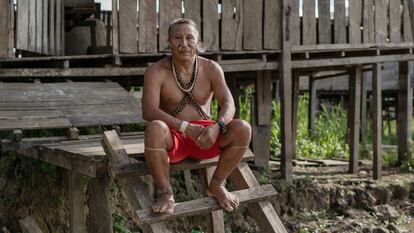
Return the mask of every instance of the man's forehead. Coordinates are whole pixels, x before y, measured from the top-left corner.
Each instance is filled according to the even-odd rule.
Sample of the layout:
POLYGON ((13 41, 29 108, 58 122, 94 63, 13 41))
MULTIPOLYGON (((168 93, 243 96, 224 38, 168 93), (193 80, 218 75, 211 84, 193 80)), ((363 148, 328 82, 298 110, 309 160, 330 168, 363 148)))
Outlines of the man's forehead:
POLYGON ((181 23, 179 24, 173 25, 171 28, 171 33, 175 33, 179 31, 185 31, 187 33, 199 34, 197 33, 197 29, 194 26, 189 23, 181 23))

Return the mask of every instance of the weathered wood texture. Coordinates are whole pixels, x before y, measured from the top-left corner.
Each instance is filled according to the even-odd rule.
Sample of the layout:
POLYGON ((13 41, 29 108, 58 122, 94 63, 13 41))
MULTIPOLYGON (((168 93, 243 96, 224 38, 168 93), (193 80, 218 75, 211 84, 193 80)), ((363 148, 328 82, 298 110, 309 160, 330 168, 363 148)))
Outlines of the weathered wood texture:
POLYGON ((363 3, 363 42, 366 43, 371 43, 375 42, 375 26, 374 9, 373 11, 374 4, 374 0, 364 0, 363 3))
POLYGON ((85 195, 83 189, 82 175, 71 171, 67 171, 68 180, 69 198, 68 196, 69 202, 69 221, 70 233, 86 233, 86 227, 85 204, 85 195))
POLYGON ((319 44, 328 44, 332 43, 332 27, 331 23, 330 4, 330 0, 319 0, 318 3, 318 14, 319 12, 318 24, 319 44))
POLYGON ((361 90, 362 70, 362 66, 356 66, 352 68, 349 77, 349 94, 350 102, 348 119, 349 127, 349 146, 350 150, 349 173, 358 173, 358 161, 359 147, 360 125, 361 98, 361 90))
POLYGON ((316 26, 315 5, 315 0, 305 0, 307 1, 303 1, 303 9, 302 7, 303 13, 303 24, 302 29, 303 41, 303 45, 316 44, 316 26))
MULTIPOLYGON (((288 31, 289 29, 289 35, 287 35, 291 41, 292 46, 293 45, 300 45, 301 41, 301 30, 300 23, 299 6, 300 8, 299 0, 291 0, 286 2, 282 0, 282 14, 287 14, 286 10, 289 9, 289 22, 287 25, 289 26, 288 31)), ((282 24, 282 30, 285 30, 286 30, 283 26, 282 24)), ((283 48, 283 39, 282 41, 282 50, 283 48)), ((281 36, 284 32, 282 31, 281 36)))
POLYGON ((221 31, 221 49, 226 50, 242 50, 243 28, 243 17, 244 19, 243 2, 245 1, 239 0, 230 0, 222 2, 222 8, 221 31))
POLYGON ((373 80, 372 84, 373 96, 373 108, 372 112, 373 126, 373 143, 372 141, 373 148, 373 155, 374 159, 373 164, 373 179, 380 179, 382 172, 382 160, 381 149, 382 127, 381 129, 382 123, 382 106, 381 102, 382 98, 381 81, 381 64, 375 63, 377 64, 373 64, 373 80))
POLYGON ((264 27, 263 31, 264 35, 264 49, 280 49, 281 47, 281 36, 280 38, 281 30, 281 26, 280 22, 275 19, 280 19, 282 10, 281 12, 282 7, 281 4, 281 0, 276 0, 272 1, 264 1, 264 27))
POLYGON ((402 41, 401 30, 401 26, 402 20, 401 22, 402 14, 402 8, 401 1, 391 1, 393 0, 389 1, 389 16, 390 20, 389 25, 390 23, 390 42, 398 42, 402 41))
POLYGON ((387 26, 389 21, 387 16, 388 2, 387 0, 376 0, 375 3, 375 42, 379 43, 380 42, 385 42, 387 39, 387 26))
POLYGON ((15 129, 33 129, 56 128, 64 128, 80 126, 107 125, 137 123, 142 120, 140 107, 138 102, 121 87, 118 84, 109 82, 102 83, 83 82, 73 83, 46 83, 42 84, 22 83, 0 83, 0 130, 15 129))
POLYGON ((362 39, 361 33, 362 19, 362 1, 352 1, 348 8, 349 12, 349 43, 353 44, 357 44, 361 43, 362 39))
POLYGON ((35 0, 31 1, 25 0, 19 0, 17 6, 16 29, 16 49, 27 51, 34 53, 50 55, 64 55, 64 23, 63 16, 64 18, 63 10, 64 8, 62 0, 35 0))
POLYGON ((0 0, 0 19, 2 19, 0 22, 0 34, 0 58, 5 58, 9 57, 10 37, 9 32, 10 34, 12 18, 11 14, 13 13, 14 15, 14 9, 12 13, 9 0, 0 0))
POLYGON ((412 69, 413 67, 412 62, 400 62, 399 67, 399 87, 398 91, 397 124, 398 151, 398 161, 401 165, 408 157, 408 153, 410 152, 411 138, 411 133, 412 111, 412 102, 411 79, 412 69))
POLYGON ((89 228, 90 232, 113 233, 113 226, 111 210, 110 184, 110 177, 103 177, 101 178, 91 178, 89 181, 88 192, 89 222, 89 228))
POLYGON ((262 21, 263 15, 262 10, 263 4, 263 0, 252 0, 248 1, 244 1, 244 18, 249 20, 243 20, 244 25, 243 30, 243 48, 246 50, 262 50, 262 41, 263 35, 262 27, 263 23, 262 21))
POLYGON ((137 0, 123 0, 119 7, 119 35, 120 39, 119 41, 120 45, 119 50, 120 48, 120 53, 137 53, 137 25, 138 17, 137 4, 137 0))
POLYGON ((201 33, 200 28, 201 30, 201 0, 184 0, 184 17, 187 18, 188 18, 194 21, 198 28, 200 33, 201 33))
POLYGON ((218 0, 212 0, 208 1, 202 1, 203 6, 202 7, 203 11, 202 14, 203 16, 207 16, 209 17, 204 17, 202 21, 202 32, 203 30, 202 37, 203 41, 207 47, 207 51, 218 51, 219 49, 219 37, 220 39, 219 30, 219 15, 217 7, 218 3, 218 0))
POLYGON ((335 43, 339 44, 343 43, 347 43, 347 38, 346 27, 347 25, 345 12, 346 14, 345 0, 335 0, 334 5, 334 39, 335 43))
POLYGON ((139 18, 138 23, 139 21, 138 40, 138 46, 139 52, 146 53, 157 53, 157 40, 153 39, 157 37, 157 18, 156 5, 156 1, 150 0, 139 0, 139 18))
POLYGON ((410 7, 410 3, 412 8, 412 2, 409 2, 409 0, 404 0, 403 3, 403 37, 405 42, 412 42, 413 40, 412 28, 410 15, 409 11, 410 7))
POLYGON ((183 17, 182 16, 182 7, 181 0, 160 0, 159 5, 159 11, 160 9, 159 16, 159 51, 166 51, 168 48, 168 27, 171 21, 175 19, 183 17))

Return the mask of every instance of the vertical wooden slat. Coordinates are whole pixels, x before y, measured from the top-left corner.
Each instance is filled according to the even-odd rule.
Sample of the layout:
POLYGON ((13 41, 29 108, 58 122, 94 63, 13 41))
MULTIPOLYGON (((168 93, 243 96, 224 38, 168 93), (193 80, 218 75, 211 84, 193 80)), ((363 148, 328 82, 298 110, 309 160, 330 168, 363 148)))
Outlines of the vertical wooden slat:
POLYGON ((372 112, 373 126, 373 158, 374 156, 373 165, 373 179, 381 179, 382 167, 381 144, 381 135, 382 131, 381 127, 382 123, 382 107, 381 103, 382 99, 381 88, 381 64, 375 63, 377 64, 373 64, 373 80, 372 84, 373 98, 373 108, 372 112))
POLYGON ((9 22, 8 20, 9 28, 9 37, 8 42, 9 40, 8 53, 8 57, 13 58, 15 53, 14 51, 15 45, 15 5, 13 1, 9 1, 9 7, 8 5, 9 11, 9 22))
POLYGON ((17 10, 17 15, 16 19, 17 23, 16 28, 17 26, 16 39, 16 48, 22 50, 28 50, 29 46, 28 44, 29 42, 28 32, 29 30, 29 0, 20 0, 18 1, 17 10))
POLYGON ((2 19, 0 22, 0 58, 4 58, 8 56, 9 38, 9 34, 4 32, 9 32, 9 12, 10 8, 8 7, 9 1, 7 0, 0 0, 0 19, 2 19))
POLYGON ((281 18, 281 0, 274 0, 272 1, 265 1, 264 4, 264 49, 280 49, 281 47, 280 32, 281 34, 281 27, 280 23, 276 20, 274 19, 278 19, 281 18))
POLYGON ((361 98, 361 90, 362 70, 362 66, 358 65, 351 69, 349 79, 349 97, 350 99, 348 119, 349 125, 349 147, 350 151, 349 172, 352 173, 358 173, 358 161, 359 145, 360 123, 361 98))
POLYGON ((298 114, 299 94, 300 90, 299 89, 300 74, 296 69, 294 72, 293 70, 292 85, 292 140, 293 150, 292 157, 295 158, 296 156, 296 146, 297 132, 298 114))
POLYGON ((243 28, 243 0, 228 0, 222 2, 222 15, 221 22, 222 26, 221 31, 221 49, 226 50, 242 50, 243 28))
POLYGON ((331 34, 331 21, 330 4, 330 0, 319 0, 318 9, 319 15, 318 24, 319 44, 328 44, 332 43, 331 34))
POLYGON ((263 12, 262 14, 263 6, 263 0, 250 0, 248 1, 244 1, 244 15, 245 19, 250 19, 248 20, 244 20, 243 33, 243 49, 248 50, 262 50, 262 24, 263 12))
POLYGON ((184 13, 184 17, 187 18, 188 18, 194 21, 198 28, 201 36, 201 0, 184 0, 184 9, 185 9, 184 13))
POLYGON ((282 40, 282 54, 280 62, 280 70, 279 68, 281 84, 280 86, 281 100, 281 145, 282 143, 281 166, 282 178, 288 182, 292 182, 292 161, 293 147, 291 127, 292 127, 292 91, 291 58, 291 43, 290 38, 294 38, 289 35, 290 31, 289 24, 290 20, 289 18, 291 14, 290 10, 289 1, 287 0, 283 0, 282 3, 282 34, 281 32, 282 40))
POLYGON ((390 41, 393 42, 401 42, 401 1, 399 0, 391 0, 390 2, 389 0, 390 7, 389 5, 390 15, 390 41))
POLYGON ((72 171, 67 170, 68 180, 69 198, 68 196, 69 204, 69 223, 70 233, 87 233, 86 229, 85 202, 85 198, 84 194, 83 189, 82 175, 72 171))
POLYGON ((388 22, 387 11, 387 0, 376 0, 375 3, 375 42, 379 43, 388 41, 387 40, 387 26, 388 22))
POLYGON ((207 47, 208 52, 209 51, 218 51, 219 49, 219 23, 218 4, 218 0, 211 0, 207 1, 203 1, 203 8, 202 6, 203 12, 202 11, 203 19, 203 24, 202 28, 203 34, 202 39, 203 37, 203 41, 207 47))
POLYGON ((113 231, 113 226, 111 212, 110 184, 110 180, 108 176, 103 178, 91 178, 89 181, 88 192, 89 200, 88 198, 89 214, 89 232, 112 233, 113 231))
POLYGON ((290 23, 290 32, 289 36, 291 41, 291 45, 300 45, 300 36, 301 38, 300 31, 300 24, 299 5, 299 0, 290 0, 289 3, 291 7, 290 10, 290 18, 289 16, 290 22, 289 20, 288 26, 290 23))
POLYGON ((64 16, 62 14, 63 0, 56 0, 56 7, 55 11, 56 15, 55 21, 56 19, 56 29, 55 33, 56 43, 56 50, 55 55, 62 55, 62 31, 63 33, 62 25, 62 21, 64 16))
POLYGON ((156 1, 150 0, 139 0, 139 23, 138 42, 138 46, 139 52, 144 53, 157 53, 157 18, 156 5, 156 1))
POLYGON ((257 113, 258 124, 261 125, 269 125, 271 120, 272 104, 272 91, 271 93, 272 81, 271 73, 270 69, 265 71, 258 71, 256 77, 256 99, 258 112, 257 113))
MULTIPOLYGON (((62 0, 61 5, 60 12, 61 10, 61 44, 60 55, 65 55, 65 19, 64 4, 64 0, 62 0)), ((96 30, 95 28, 94 33, 96 30)))
POLYGON ((28 50, 32 52, 35 52, 36 50, 36 10, 36 0, 32 0, 30 1, 29 2, 29 26, 28 30, 29 38, 28 37, 29 46, 28 50))
POLYGON ((345 0, 335 0, 334 5, 334 42, 338 44, 347 42, 346 23, 346 17, 345 15, 346 11, 345 4, 345 0))
POLYGON ((316 44, 316 26, 315 5, 315 0, 305 0, 307 1, 303 1, 303 28, 303 45, 309 45, 316 44))
POLYGON ((371 43, 375 42, 375 27, 374 12, 373 8, 374 6, 374 0, 364 0, 363 11, 363 42, 366 43, 371 43))
POLYGON ((55 41, 55 0, 49 0, 49 50, 48 48, 49 52, 50 55, 54 55, 56 50, 55 41))
POLYGON ((405 41, 410 42, 414 41, 413 40, 414 24, 414 12, 413 14, 414 8, 414 3, 411 1, 405 0, 404 3, 404 37, 405 41), (411 15, 410 13, 411 11, 411 15))
POLYGON ((238 85, 237 78, 237 76, 235 75, 230 75, 233 73, 228 73, 230 74, 226 74, 226 81, 227 85, 229 88, 233 98, 236 110, 234 118, 236 118, 236 119, 240 117, 240 102, 239 104, 240 89, 238 85))
POLYGON ((314 80, 313 75, 310 75, 309 78, 309 95, 308 122, 308 127, 310 134, 313 134, 315 129, 316 116, 318 105, 317 93, 316 86, 315 87, 316 80, 314 80))
POLYGON ((168 39, 168 27, 172 20, 176 19, 181 17, 181 8, 182 10, 181 0, 160 0, 159 3, 159 11, 160 9, 159 16, 159 51, 166 51, 167 47, 168 39))
POLYGON ((112 50, 113 54, 119 54, 119 19, 118 4, 118 0, 112 0, 112 50))
POLYGON ((121 5, 119 3, 119 36, 120 48, 119 46, 120 53, 137 53, 137 22, 138 17, 137 6, 137 0, 123 0, 121 5))
POLYGON ((355 1, 351 1, 351 4, 349 4, 349 43, 352 44, 359 44, 362 42, 361 33, 361 28, 362 22, 361 24, 362 18, 362 0, 359 0, 355 1))
POLYGON ((42 33, 42 53, 45 54, 49 54, 48 48, 49 50, 48 39, 48 27, 49 23, 48 8, 48 0, 43 0, 43 5, 42 24, 43 28, 42 33))
POLYGON ((411 80, 412 69, 413 69, 412 61, 404 61, 399 63, 399 79, 398 83, 399 87, 398 92, 397 122, 398 154, 398 161, 401 165, 408 157, 410 151, 411 137, 411 130, 412 114, 411 110, 413 106, 412 105, 411 80))
POLYGON ((42 33, 43 26, 42 28, 43 18, 42 20, 43 14, 43 0, 36 0, 36 41, 36 52, 38 53, 42 53, 42 44, 43 44, 42 39, 43 31, 42 33))

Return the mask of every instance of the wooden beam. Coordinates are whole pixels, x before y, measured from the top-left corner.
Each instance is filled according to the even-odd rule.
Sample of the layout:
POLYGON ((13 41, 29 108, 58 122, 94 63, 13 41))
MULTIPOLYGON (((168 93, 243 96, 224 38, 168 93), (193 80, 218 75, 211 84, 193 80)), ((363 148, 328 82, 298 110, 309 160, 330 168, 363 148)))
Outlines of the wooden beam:
POLYGON ((292 158, 296 158, 296 141, 297 131, 298 113, 297 115, 298 110, 299 96, 300 92, 299 85, 299 81, 300 75, 298 71, 297 70, 293 72, 292 83, 292 144, 293 148, 292 153, 292 158))
POLYGON ((111 233, 113 232, 113 226, 111 210, 110 184, 110 177, 103 177, 101 178, 91 178, 89 181, 88 191, 89 221, 89 228, 90 232, 111 233))
POLYGON ((318 99, 317 92, 315 84, 316 80, 314 80, 313 75, 310 75, 309 78, 309 96, 308 115, 308 125, 309 133, 312 134, 314 133, 316 120, 316 114, 318 110, 318 99))
POLYGON ((119 23, 118 4, 118 0, 112 0, 112 50, 113 54, 119 54, 119 23))
POLYGON ((373 94, 372 92, 373 100, 372 116, 373 122, 373 143, 372 141, 373 149, 373 158, 374 156, 373 165, 373 179, 380 179, 382 175, 382 163, 381 146, 382 128, 381 130, 382 120, 382 107, 381 103, 382 99, 381 88, 381 64, 375 63, 377 64, 373 64, 373 79, 372 86, 373 94))
POLYGON ((78 173, 71 171, 67 170, 66 173, 68 177, 69 203, 69 223, 70 233, 87 233, 86 226, 85 205, 85 198, 83 189, 83 185, 82 176, 78 173))
POLYGON ((292 133, 291 129, 292 125, 292 77, 291 68, 292 70, 291 51, 291 44, 289 19, 291 12, 291 1, 283 0, 282 3, 282 34, 281 32, 282 39, 282 54, 280 62, 281 66, 279 70, 281 83, 280 87, 281 99, 281 136, 282 152, 281 156, 282 176, 287 182, 292 182, 292 166, 293 146, 292 133))
POLYGON ((361 93, 362 66, 355 66, 350 73, 349 80, 349 99, 350 97, 349 106, 349 115, 348 113, 349 121, 348 119, 349 125, 349 146, 350 150, 349 173, 358 173, 358 161, 359 145, 360 127, 361 93))
POLYGON ((398 158, 398 163, 401 164, 407 159, 410 152, 411 137, 411 133, 412 105, 411 77, 413 67, 412 62, 399 62, 399 79, 398 83, 399 87, 398 91, 397 124, 398 158))
POLYGON ((20 78, 35 77, 111 77, 132 76, 143 75, 146 69, 145 67, 125 68, 111 67, 113 68, 72 68, 68 69, 58 68, 49 68, 51 69, 38 68, 0 69, 0 77, 20 78))

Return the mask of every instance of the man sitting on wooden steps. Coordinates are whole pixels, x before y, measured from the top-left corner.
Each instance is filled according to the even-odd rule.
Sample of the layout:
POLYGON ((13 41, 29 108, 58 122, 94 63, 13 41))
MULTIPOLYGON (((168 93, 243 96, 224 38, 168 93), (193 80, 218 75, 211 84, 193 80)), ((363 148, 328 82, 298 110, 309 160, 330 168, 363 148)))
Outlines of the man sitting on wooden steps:
POLYGON ((223 71, 219 65, 215 62, 197 55, 197 50, 203 52, 203 45, 196 25, 192 20, 180 18, 170 23, 168 33, 172 55, 159 61, 148 68, 144 75, 143 112, 144 119, 149 121, 145 133, 145 157, 158 190, 158 197, 152 208, 155 212, 172 213, 174 208, 174 199, 169 177, 169 163, 176 163, 186 158, 200 159, 208 159, 220 155, 216 170, 207 189, 207 195, 216 198, 222 207, 229 211, 239 206, 239 202, 236 196, 227 191, 224 185, 227 178, 241 160, 250 142, 251 136, 251 126, 244 120, 234 119, 235 108, 232 96, 226 84, 223 71), (214 95, 220 107, 219 115, 216 122, 212 121, 210 117, 210 106, 214 95))

